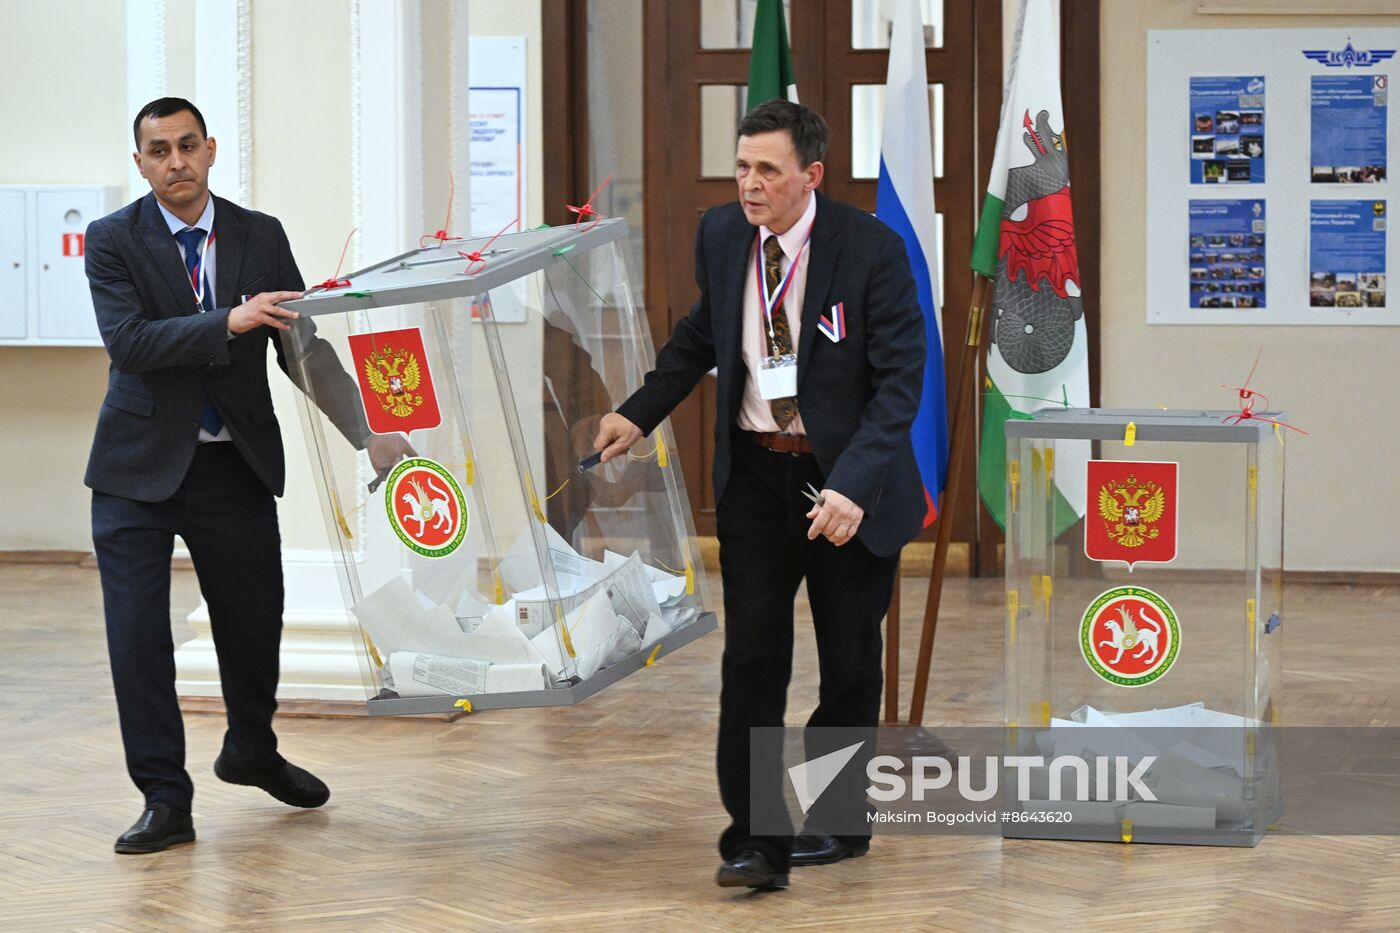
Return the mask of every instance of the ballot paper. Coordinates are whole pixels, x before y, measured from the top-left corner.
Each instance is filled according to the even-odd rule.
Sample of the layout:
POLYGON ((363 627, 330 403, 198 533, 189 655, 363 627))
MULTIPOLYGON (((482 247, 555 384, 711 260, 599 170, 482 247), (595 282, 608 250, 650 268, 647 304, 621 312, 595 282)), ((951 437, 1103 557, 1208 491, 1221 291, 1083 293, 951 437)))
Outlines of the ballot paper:
POLYGON ((603 668, 641 650, 642 640, 630 622, 616 613, 606 591, 600 589, 566 615, 564 621, 574 653, 569 657, 557 622, 530 639, 543 657, 550 671, 557 676, 565 676, 570 672, 581 679, 587 679, 603 668))
POLYGON ((401 577, 396 577, 356 605, 353 611, 383 655, 401 652, 475 660, 485 663, 542 665, 545 660, 515 622, 509 606, 491 607, 470 633, 463 632, 457 619, 446 606, 424 607, 419 597, 401 577))
MULTIPOLYGON (((631 623, 639 643, 653 617, 660 621, 661 611, 644 565, 638 553, 609 566, 599 563, 604 570, 601 578, 591 582, 580 578, 569 578, 573 583, 568 587, 561 583, 559 593, 562 611, 568 615, 599 593, 604 593, 611 604, 614 613, 631 623)), ((542 586, 528 591, 517 593, 514 598, 518 622, 532 638, 552 626, 556 621, 547 590, 542 586)))
MULTIPOLYGON (((543 528, 548 557, 557 583, 561 588, 576 589, 581 582, 596 580, 604 575, 602 564, 580 555, 553 527, 546 524, 543 528)), ((532 529, 526 528, 499 563, 502 579, 512 592, 528 591, 543 585, 544 581, 532 529)))
MULTIPOLYGON (((675 574, 650 565, 644 565, 647 577, 651 584, 659 605, 664 609, 674 605, 686 596, 687 577, 683 574, 675 574)), ((609 570, 617 569, 628 559, 615 552, 605 550, 603 562, 604 567, 609 570)))
POLYGON ((411 652, 396 652, 390 655, 388 664, 394 689, 400 697, 412 697, 442 695, 457 696, 473 696, 488 693, 516 692, 545 689, 550 685, 548 672, 543 664, 502 664, 472 659, 411 652))
MULTIPOLYGON (((1134 803, 1127 814, 1137 825, 1186 829, 1206 829, 1243 824, 1249 817, 1251 804, 1246 792, 1246 730, 1256 721, 1206 708, 1200 701, 1176 707, 1120 713, 1100 711, 1089 705, 1075 710, 1068 719, 1052 719, 1051 728, 1035 735, 1036 748, 1047 758, 1069 755, 1092 761, 1098 756, 1124 756, 1133 764, 1150 755, 1154 760, 1142 779, 1158 800, 1154 803, 1134 803)), ((1031 775, 1031 795, 1039 800, 1048 795, 1044 775, 1031 775)))
POLYGON ((426 607, 402 575, 394 577, 352 607, 352 612, 383 655, 399 651, 410 651, 457 656, 468 656, 466 639, 470 637, 463 633, 452 610, 444 606, 426 607))

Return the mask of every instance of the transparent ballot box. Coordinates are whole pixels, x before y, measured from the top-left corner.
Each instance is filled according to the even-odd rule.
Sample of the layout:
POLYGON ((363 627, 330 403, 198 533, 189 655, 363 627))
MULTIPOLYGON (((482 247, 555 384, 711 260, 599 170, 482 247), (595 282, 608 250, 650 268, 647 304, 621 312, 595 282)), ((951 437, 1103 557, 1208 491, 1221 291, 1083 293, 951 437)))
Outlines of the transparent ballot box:
POLYGON ((1271 728, 1277 721, 1281 664, 1284 456, 1283 416, 1197 411, 1055 410, 1007 423, 1005 717, 1012 754, 1031 758, 1018 770, 1005 762, 1001 793, 1014 817, 1002 823, 1005 836, 1254 846, 1280 814, 1279 775, 1271 728))
POLYGON ((654 357, 646 320, 634 302, 626 263, 627 223, 616 220, 439 243, 392 258, 284 305, 303 315, 283 337, 290 370, 305 392, 301 402, 304 429, 372 714, 573 704, 716 627, 669 423, 608 464, 588 463, 601 418, 639 386, 654 357))

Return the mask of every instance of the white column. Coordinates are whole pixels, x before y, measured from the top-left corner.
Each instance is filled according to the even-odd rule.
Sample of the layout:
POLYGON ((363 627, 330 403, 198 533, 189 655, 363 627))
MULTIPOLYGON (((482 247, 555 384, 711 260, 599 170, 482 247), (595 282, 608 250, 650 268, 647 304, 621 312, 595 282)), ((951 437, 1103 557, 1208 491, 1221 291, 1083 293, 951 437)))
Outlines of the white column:
MULTIPOLYGON (((132 119, 146 103, 166 95, 167 77, 166 36, 166 0, 127 0, 125 7, 126 18, 127 112, 132 119)), ((128 162, 126 201, 134 200, 149 190, 149 186, 136 169, 134 162, 128 162)))
MULTIPOLYGON (((353 240, 354 268, 405 251, 423 230, 421 149, 422 145, 421 0, 351 0, 351 30, 352 214, 359 232, 353 240)), ((345 608, 334 551, 318 549, 282 552, 286 592, 278 699, 364 701, 365 692, 352 618, 345 608)), ((251 138, 248 0, 198 0, 196 23, 196 67, 201 108, 212 128, 217 125, 220 151, 210 186, 229 199, 244 200, 250 194, 251 138)), ((177 691, 186 696, 217 696, 221 692, 207 606, 202 604, 186 619, 194 634, 177 652, 177 691)), ((370 532, 369 524, 386 522, 381 509, 361 509, 355 519, 356 562, 362 565, 400 559, 398 552, 377 553, 393 536, 370 532)), ((464 2, 453 0, 454 15, 461 7, 460 27, 465 45, 464 2)))
POLYGON ((210 173, 210 190, 231 201, 245 206, 251 202, 251 29, 249 0, 197 0, 195 10, 195 83, 197 104, 219 146, 216 161, 210 173))

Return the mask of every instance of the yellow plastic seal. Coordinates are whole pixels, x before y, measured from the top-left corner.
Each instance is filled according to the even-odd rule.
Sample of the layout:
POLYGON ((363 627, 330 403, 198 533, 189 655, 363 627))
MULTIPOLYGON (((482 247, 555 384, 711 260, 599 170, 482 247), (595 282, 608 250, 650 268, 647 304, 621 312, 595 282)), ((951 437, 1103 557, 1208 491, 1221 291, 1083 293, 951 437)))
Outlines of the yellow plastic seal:
POLYGON ((1133 825, 1131 819, 1124 818, 1121 825, 1121 839, 1124 844, 1131 843, 1133 839, 1133 825))
POLYGON ((1010 590, 1007 594, 1007 606, 1009 625, 1009 642, 1014 645, 1016 642, 1016 629, 1020 606, 1019 599, 1019 592, 1016 590, 1010 590))
POLYGON ((453 705, 467 713, 471 713, 473 710, 472 702, 468 699, 465 698, 457 700, 453 705))
POLYGON ((1135 422, 1129 421, 1125 429, 1124 440, 1124 445, 1128 447, 1134 446, 1136 441, 1136 426, 1135 422))
POLYGON ((354 536, 343 513, 337 493, 332 489, 331 491, 332 503, 336 520, 340 530, 347 539, 353 539, 354 536))
POLYGON ((653 667, 661 649, 661 644, 657 643, 654 647, 647 659, 645 663, 646 667, 653 667))
POLYGON ((656 440, 657 465, 662 468, 667 468, 669 461, 667 447, 661 435, 658 433, 656 440))

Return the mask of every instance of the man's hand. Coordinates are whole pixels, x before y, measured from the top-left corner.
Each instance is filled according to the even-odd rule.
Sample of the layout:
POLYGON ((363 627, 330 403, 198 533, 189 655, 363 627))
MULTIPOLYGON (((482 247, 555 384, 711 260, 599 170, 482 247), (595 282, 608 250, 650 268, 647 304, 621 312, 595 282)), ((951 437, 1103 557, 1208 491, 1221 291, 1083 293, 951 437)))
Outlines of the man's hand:
POLYGON ((394 433, 382 435, 372 435, 366 442, 366 451, 377 477, 383 477, 402 458, 417 456, 417 453, 402 434, 394 433))
POLYGON ((601 461, 605 463, 626 453, 642 436, 642 430, 626 418, 614 412, 610 412, 602 417, 599 426, 599 431, 592 448, 602 453, 601 461))
POLYGON ((243 334, 263 324, 281 330, 289 330, 289 326, 282 319, 293 320, 300 316, 297 312, 281 308, 277 303, 302 298, 304 293, 294 291, 262 292, 230 311, 226 327, 232 334, 243 334))
POLYGON ((807 534, 808 540, 814 540, 819 536, 824 536, 839 548, 854 537, 863 518, 864 512, 862 508, 844 495, 834 490, 828 488, 821 491, 822 504, 815 505, 805 516, 814 520, 807 534))

